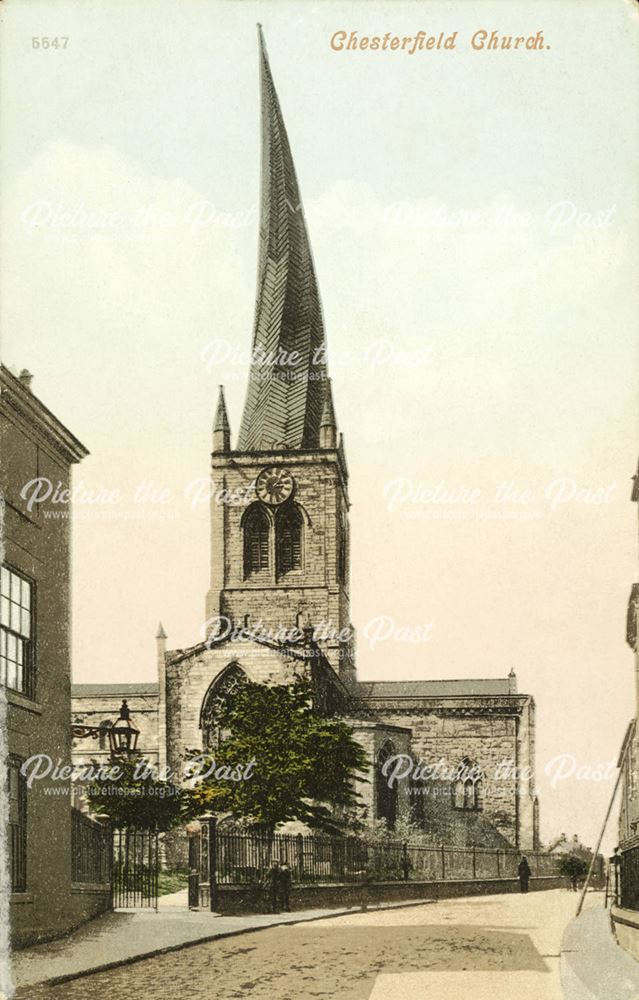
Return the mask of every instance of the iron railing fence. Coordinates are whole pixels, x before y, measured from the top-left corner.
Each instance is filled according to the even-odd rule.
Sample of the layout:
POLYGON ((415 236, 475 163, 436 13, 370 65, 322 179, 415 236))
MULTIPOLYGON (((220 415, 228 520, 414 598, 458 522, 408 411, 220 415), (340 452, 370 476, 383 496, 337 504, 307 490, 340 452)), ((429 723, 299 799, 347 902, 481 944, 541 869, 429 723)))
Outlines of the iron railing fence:
MULTIPOLYGON (((263 880, 273 860, 289 865, 294 882, 307 884, 405 880, 420 881, 468 879, 515 878, 522 855, 519 851, 475 847, 453 848, 443 845, 414 845, 400 841, 371 844, 357 837, 335 838, 307 835, 239 833, 216 829, 215 880, 218 885, 256 884, 263 880)), ((559 858, 539 852, 526 853, 533 878, 559 874, 559 858)), ((207 862, 209 854, 208 842, 201 845, 200 875, 202 881, 209 882, 207 862)), ((203 837, 208 838, 208 830, 203 823, 203 837)))
POLYGON ((112 841, 109 827, 93 820, 75 808, 71 810, 71 819, 72 882, 102 884, 109 882, 111 877, 112 841))

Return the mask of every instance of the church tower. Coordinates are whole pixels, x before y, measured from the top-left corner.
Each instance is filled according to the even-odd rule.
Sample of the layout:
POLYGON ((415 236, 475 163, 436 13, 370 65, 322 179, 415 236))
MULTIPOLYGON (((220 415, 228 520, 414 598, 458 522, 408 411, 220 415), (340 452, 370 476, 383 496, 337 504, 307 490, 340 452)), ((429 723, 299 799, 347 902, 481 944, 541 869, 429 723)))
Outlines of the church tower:
POLYGON ((207 599, 207 621, 222 616, 239 626, 276 632, 313 626, 318 644, 339 676, 350 686, 355 681, 349 608, 349 561, 348 474, 328 376, 322 311, 307 230, 291 151, 260 27, 259 32, 261 87, 261 206, 257 290, 252 356, 247 393, 237 446, 234 450, 222 388, 213 425, 211 527, 211 584, 207 599))

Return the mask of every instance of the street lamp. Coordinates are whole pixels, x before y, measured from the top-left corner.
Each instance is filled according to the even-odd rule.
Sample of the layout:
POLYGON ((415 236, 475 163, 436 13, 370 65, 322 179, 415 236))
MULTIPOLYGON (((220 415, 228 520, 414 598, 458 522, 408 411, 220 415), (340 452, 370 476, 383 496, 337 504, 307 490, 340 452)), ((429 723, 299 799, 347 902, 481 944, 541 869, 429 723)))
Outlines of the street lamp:
POLYGON ((72 737, 81 738, 89 737, 97 739, 106 732, 108 736, 111 754, 124 754, 129 753, 133 754, 137 752, 137 743, 140 731, 133 725, 127 701, 123 700, 119 713, 119 717, 113 725, 107 728, 103 726, 98 727, 75 723, 71 727, 72 737))
POLYGON ((133 724, 130 716, 130 712, 126 700, 123 700, 118 719, 115 723, 109 730, 109 736, 110 746, 113 753, 135 753, 140 732, 133 724))

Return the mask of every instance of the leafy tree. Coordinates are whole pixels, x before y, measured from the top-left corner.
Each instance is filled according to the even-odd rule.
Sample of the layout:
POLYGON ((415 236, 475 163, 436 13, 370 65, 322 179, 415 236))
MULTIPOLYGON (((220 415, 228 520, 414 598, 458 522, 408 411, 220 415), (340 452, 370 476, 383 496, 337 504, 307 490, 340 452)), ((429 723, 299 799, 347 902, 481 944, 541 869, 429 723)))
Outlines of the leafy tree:
POLYGON ((354 808, 359 801, 353 787, 353 778, 367 773, 367 756, 353 737, 350 727, 343 720, 323 717, 315 712, 312 705, 312 689, 308 681, 299 678, 294 684, 270 686, 247 682, 221 703, 218 719, 220 729, 225 735, 218 749, 208 754, 193 750, 187 751, 187 762, 198 758, 200 770, 184 811, 185 819, 205 811, 222 812, 271 832, 280 824, 293 820, 302 821, 312 828, 327 833, 340 833, 343 825, 335 814, 354 808))
MULTIPOLYGON (((160 832, 170 830, 181 822, 181 790, 172 784, 155 778, 153 765, 136 757, 111 758, 108 768, 106 780, 93 780, 88 786, 87 797, 91 810, 98 815, 107 816, 116 827, 135 827, 160 832)), ((93 766, 97 771, 101 766, 93 761, 93 766)))
POLYGON ((578 879, 585 877, 588 870, 588 865, 585 859, 576 854, 563 855, 560 861, 559 868, 560 874, 569 877, 571 881, 572 889, 576 888, 578 879))

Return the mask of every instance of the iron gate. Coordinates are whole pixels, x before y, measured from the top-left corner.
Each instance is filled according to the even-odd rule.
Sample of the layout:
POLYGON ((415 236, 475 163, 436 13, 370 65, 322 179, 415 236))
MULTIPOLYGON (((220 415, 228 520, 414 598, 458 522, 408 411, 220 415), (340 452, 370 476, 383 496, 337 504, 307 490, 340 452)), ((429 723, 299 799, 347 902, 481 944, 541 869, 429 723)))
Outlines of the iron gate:
POLYGON ((158 908, 158 879, 159 867, 158 834, 147 830, 139 830, 132 827, 113 830, 113 851, 112 884, 113 906, 117 908, 158 908))

